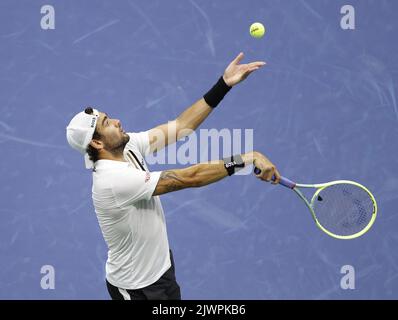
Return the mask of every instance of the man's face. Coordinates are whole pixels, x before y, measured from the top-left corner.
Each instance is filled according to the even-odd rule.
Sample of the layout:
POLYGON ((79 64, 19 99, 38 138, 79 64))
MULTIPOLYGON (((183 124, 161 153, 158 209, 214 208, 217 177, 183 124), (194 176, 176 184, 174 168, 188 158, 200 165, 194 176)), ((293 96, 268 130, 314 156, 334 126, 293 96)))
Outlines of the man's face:
POLYGON ((96 128, 97 132, 101 135, 101 140, 104 144, 104 149, 111 152, 116 149, 124 148, 130 138, 128 134, 123 130, 120 120, 116 119, 112 119, 105 113, 99 111, 99 118, 97 122, 96 128))

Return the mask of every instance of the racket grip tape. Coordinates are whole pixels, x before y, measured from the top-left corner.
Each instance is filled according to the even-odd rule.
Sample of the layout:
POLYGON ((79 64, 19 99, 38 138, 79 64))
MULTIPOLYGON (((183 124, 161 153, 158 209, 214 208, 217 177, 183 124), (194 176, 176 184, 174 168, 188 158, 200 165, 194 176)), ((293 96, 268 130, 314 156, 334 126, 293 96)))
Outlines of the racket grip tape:
MULTIPOLYGON (((289 179, 282 176, 281 175, 279 184, 280 184, 288 188, 293 189, 296 185, 296 183, 290 180, 289 179)), ((259 168, 255 167, 254 169, 254 173, 257 175, 261 173, 261 170, 259 168)), ((275 176, 273 176, 272 178, 273 182, 275 180, 275 176)))

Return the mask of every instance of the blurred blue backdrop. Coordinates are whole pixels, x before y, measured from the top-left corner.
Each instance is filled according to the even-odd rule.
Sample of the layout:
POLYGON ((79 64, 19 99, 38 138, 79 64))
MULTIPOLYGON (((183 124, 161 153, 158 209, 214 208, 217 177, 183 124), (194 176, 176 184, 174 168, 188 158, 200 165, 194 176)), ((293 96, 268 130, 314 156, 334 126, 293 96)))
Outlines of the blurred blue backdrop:
MULTIPOLYGON (((1 0, 0 5, 0 144, 1 148, 0 185, 0 299, 109 299, 104 282, 106 250, 91 200, 91 172, 84 169, 83 158, 67 145, 64 129, 73 116, 89 104, 120 119, 128 132, 145 130, 174 118, 211 87, 231 60, 242 50, 245 54, 244 62, 264 59, 268 65, 233 89, 201 128, 253 129, 254 148, 266 154, 285 176, 303 183, 317 183, 340 179, 357 180, 374 192, 379 206, 379 215, 373 228, 363 237, 350 241, 340 241, 329 237, 316 228, 307 209, 294 194, 283 188, 262 183, 252 176, 235 176, 210 186, 168 194, 161 197, 167 220, 169 240, 175 256, 177 277, 184 299, 398 299, 398 194, 398 111, 396 93, 398 80, 397 1, 375 0, 348 1, 356 10, 356 30, 342 30, 340 8, 348 2, 339 0, 187 1, 63 1, 1 0), (55 270, 55 290, 43 290, 40 285, 42 265, 52 265, 55 270), (352 265, 356 272, 355 290, 341 290, 342 265, 352 265), (40 8, 47 4, 55 8, 55 30, 42 30, 40 8), (268 32, 262 40, 249 37, 249 25, 256 21, 264 23, 268 32)), ((176 166, 155 164, 150 169, 161 170, 176 166)))

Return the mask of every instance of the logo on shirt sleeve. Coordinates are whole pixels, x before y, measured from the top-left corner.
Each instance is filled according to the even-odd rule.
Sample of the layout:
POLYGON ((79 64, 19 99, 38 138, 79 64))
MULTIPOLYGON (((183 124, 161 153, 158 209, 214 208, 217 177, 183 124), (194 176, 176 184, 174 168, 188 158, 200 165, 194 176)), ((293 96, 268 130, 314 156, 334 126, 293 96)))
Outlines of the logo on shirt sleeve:
POLYGON ((151 178, 150 172, 146 172, 145 179, 145 183, 146 183, 150 180, 150 176, 151 178))

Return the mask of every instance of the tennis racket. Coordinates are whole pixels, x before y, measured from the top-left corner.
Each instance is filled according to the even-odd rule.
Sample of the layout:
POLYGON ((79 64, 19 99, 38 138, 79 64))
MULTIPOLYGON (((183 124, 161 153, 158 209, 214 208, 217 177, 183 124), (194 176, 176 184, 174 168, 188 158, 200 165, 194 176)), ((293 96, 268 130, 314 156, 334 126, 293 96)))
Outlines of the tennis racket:
MULTIPOLYGON (((302 184, 296 183, 282 176, 279 183, 284 186, 294 191, 305 203, 309 209, 316 224, 321 230, 330 236, 339 239, 351 239, 356 238, 366 233, 374 223, 377 215, 377 204, 375 198, 369 190, 364 186, 354 181, 342 180, 319 184, 302 184), (310 201, 308 200, 300 189, 308 189, 311 188, 316 189, 310 201)), ((261 170, 255 167, 254 174, 260 174, 261 170)))

